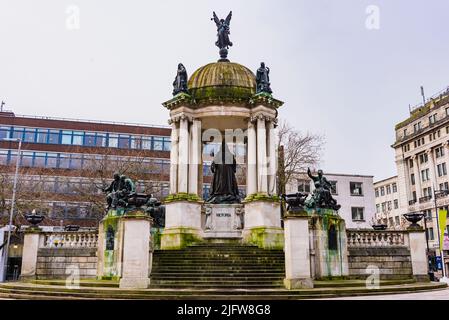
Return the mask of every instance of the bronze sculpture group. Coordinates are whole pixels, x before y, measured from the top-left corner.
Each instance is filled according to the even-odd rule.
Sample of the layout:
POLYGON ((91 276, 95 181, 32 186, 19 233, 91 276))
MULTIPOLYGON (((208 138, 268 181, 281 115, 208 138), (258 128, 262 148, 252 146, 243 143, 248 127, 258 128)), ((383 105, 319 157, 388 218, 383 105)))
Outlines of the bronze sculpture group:
POLYGON ((285 194, 281 196, 287 204, 287 211, 295 212, 303 210, 305 208, 318 209, 316 208, 331 209, 337 211, 342 207, 338 203, 332 196, 332 186, 330 182, 324 177, 322 170, 318 170, 316 176, 312 175, 311 171, 309 168, 307 173, 309 177, 313 182, 315 187, 310 197, 308 194, 299 192, 292 194, 285 194))
POLYGON ((128 210, 139 208, 144 212, 150 215, 154 220, 155 226, 162 227, 165 225, 165 207, 155 198, 150 194, 136 192, 135 183, 127 176, 114 173, 113 180, 108 187, 101 190, 107 194, 106 198, 107 202, 107 210, 117 210, 118 208, 122 208, 128 210))

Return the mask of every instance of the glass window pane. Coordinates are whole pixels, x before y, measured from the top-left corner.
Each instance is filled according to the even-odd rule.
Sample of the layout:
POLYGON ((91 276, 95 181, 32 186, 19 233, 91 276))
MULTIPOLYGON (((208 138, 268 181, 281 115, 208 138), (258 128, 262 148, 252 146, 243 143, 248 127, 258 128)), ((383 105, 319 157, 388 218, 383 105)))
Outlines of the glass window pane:
POLYGON ((0 150, 0 165, 7 165, 8 151, 6 150, 0 150))
POLYGON ((69 145, 72 144, 72 131, 63 131, 62 133, 61 144, 65 144, 69 145))
POLYGON ((95 133, 86 133, 84 139, 84 145, 87 146, 95 146, 95 133))
POLYGON ((20 139, 22 140, 23 138, 24 128, 18 127, 14 127, 13 132, 12 138, 16 139, 20 139))
POLYGON ((59 168, 64 169, 69 169, 70 167, 70 155, 64 154, 60 154, 59 161, 59 168))
POLYGON ((70 169, 80 169, 82 166, 82 159, 81 155, 71 155, 70 164, 70 169))
POLYGON ((9 135, 10 127, 2 126, 0 128, 0 139, 9 138, 9 135))
POLYGON ((57 130, 50 130, 48 138, 48 143, 51 144, 58 144, 59 142, 59 131, 57 130))
POLYGON ((104 134, 98 134, 97 132, 96 139, 96 146, 101 147, 106 147, 106 140, 107 142, 106 135, 104 134))
POLYGON ((73 134, 73 140, 72 144, 75 145, 82 145, 83 143, 84 132, 76 131, 74 131, 73 134))
POLYGON ((134 149, 141 149, 142 145, 142 137, 137 136, 133 136, 131 139, 131 148, 134 149))
POLYGON ((51 168, 56 168, 57 166, 57 154, 53 153, 47 153, 47 156, 46 167, 51 168))
POLYGON ((153 142, 153 150, 163 150, 163 139, 160 137, 154 137, 153 142))
POLYGON ((37 142, 40 143, 47 143, 48 135, 48 130, 44 129, 38 129, 37 138, 37 142))
POLYGON ((108 145, 110 147, 118 147, 118 135, 113 134, 109 134, 109 138, 108 145))
POLYGON ((33 156, 33 152, 22 152, 21 159, 21 166, 26 167, 30 167, 32 166, 33 156))
POLYGON ((34 129, 28 129, 25 131, 24 140, 26 142, 34 143, 35 142, 36 130, 34 129))
POLYGON ((46 154, 44 153, 40 153, 36 152, 35 154, 34 161, 34 167, 45 167, 45 158, 46 154))
POLYGON ((128 136, 121 136, 120 135, 118 144, 119 148, 129 148, 130 146, 130 137, 128 136))
POLYGON ((149 137, 147 137, 142 139, 142 149, 149 150, 151 150, 151 138, 149 137))

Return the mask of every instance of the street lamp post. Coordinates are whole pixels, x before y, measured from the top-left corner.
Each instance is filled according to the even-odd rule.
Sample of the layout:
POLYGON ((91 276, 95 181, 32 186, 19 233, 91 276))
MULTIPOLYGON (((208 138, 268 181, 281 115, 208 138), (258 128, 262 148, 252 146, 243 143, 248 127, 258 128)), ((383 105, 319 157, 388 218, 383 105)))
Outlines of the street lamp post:
POLYGON ((7 267, 8 259, 10 242, 11 234, 11 229, 15 203, 17 184, 19 167, 20 163, 21 153, 22 140, 20 139, 6 139, 5 137, 4 141, 17 141, 18 143, 15 171, 13 186, 13 192, 12 196, 10 212, 8 230, 7 242, 5 250, 3 270, 3 277, 2 281, 6 281, 7 267))
POLYGON ((443 277, 440 281, 449 283, 449 280, 446 275, 446 270, 444 258, 444 251, 441 244, 440 233, 439 213, 438 210, 437 200, 436 198, 437 194, 442 194, 447 195, 449 194, 449 190, 434 190, 433 195, 434 193, 434 202, 436 215, 438 234, 438 240, 440 255, 442 263, 442 269, 443 277))

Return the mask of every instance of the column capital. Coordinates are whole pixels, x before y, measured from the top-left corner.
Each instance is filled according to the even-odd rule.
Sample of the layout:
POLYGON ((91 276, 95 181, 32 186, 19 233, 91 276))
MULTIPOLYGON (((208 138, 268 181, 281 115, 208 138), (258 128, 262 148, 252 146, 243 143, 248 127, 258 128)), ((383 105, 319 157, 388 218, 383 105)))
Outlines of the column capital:
POLYGON ((186 120, 189 122, 194 122, 192 121, 196 119, 190 115, 183 112, 184 113, 181 113, 171 117, 168 121, 169 121, 169 124, 175 123, 186 120))

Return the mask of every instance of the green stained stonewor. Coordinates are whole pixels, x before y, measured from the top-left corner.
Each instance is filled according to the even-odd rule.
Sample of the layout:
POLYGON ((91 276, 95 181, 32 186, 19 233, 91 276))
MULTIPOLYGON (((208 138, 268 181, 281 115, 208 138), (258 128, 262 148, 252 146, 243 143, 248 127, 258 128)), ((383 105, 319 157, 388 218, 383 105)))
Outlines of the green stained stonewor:
POLYGON ((178 201, 198 202, 202 202, 201 198, 197 195, 196 194, 182 193, 178 193, 176 194, 171 194, 166 197, 164 201, 164 203, 168 203, 178 201))
POLYGON ((191 228, 178 227, 171 229, 166 229, 162 232, 161 237, 161 249, 166 250, 175 250, 182 249, 188 246, 202 241, 197 232, 197 231, 191 228))
POLYGON ((117 210, 112 210, 111 208, 106 216, 102 221, 103 226, 104 238, 106 241, 106 234, 109 227, 112 227, 115 233, 114 246, 114 250, 104 250, 104 254, 103 259, 104 257, 103 275, 100 279, 105 280, 111 279, 118 276, 118 272, 116 262, 117 256, 118 232, 119 221, 121 216, 121 212, 117 210))
POLYGON ((280 202, 280 197, 277 195, 269 195, 262 193, 254 193, 256 194, 251 194, 246 196, 246 197, 243 201, 243 203, 247 203, 255 201, 261 201, 276 202, 280 202))
POLYGON ((247 236, 246 242, 256 245, 260 248, 269 249, 283 249, 284 245, 284 238, 283 233, 275 232, 269 232, 272 231, 279 231, 279 229, 275 228, 259 227, 251 228, 249 236, 247 236))

